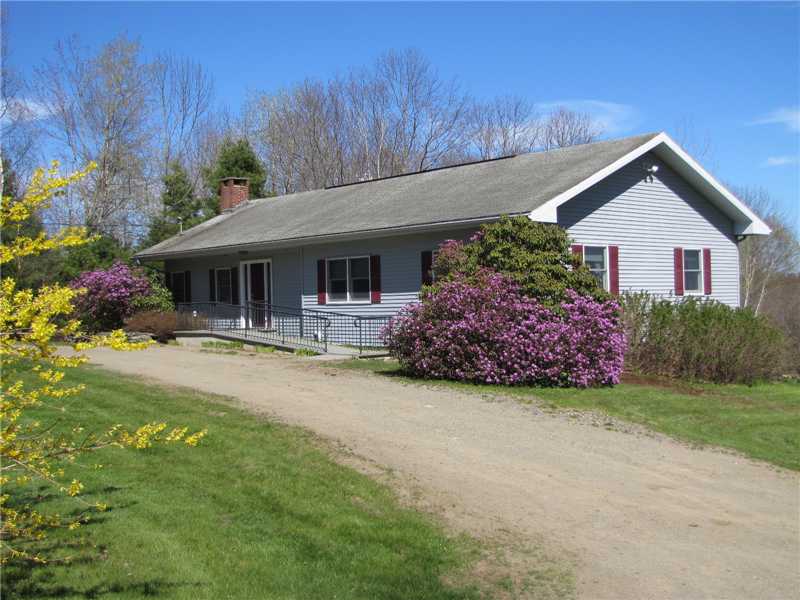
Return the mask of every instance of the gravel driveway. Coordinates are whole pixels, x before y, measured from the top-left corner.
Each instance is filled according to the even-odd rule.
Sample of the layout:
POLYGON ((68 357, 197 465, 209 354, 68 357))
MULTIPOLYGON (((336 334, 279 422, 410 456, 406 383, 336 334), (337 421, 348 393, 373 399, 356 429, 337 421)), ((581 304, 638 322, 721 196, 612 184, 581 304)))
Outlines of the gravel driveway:
POLYGON ((247 356, 214 354, 174 347, 159 347, 129 354, 100 349, 91 353, 94 363, 113 370, 236 397, 252 409, 307 428, 413 480, 450 524, 483 536, 504 529, 548 545, 552 552, 576 558, 578 596, 593 599, 703 598, 782 599, 799 598, 799 476, 730 454, 690 448, 667 439, 612 431, 507 401, 488 401, 478 396, 399 382, 386 377, 336 370, 307 360, 276 355, 247 356))

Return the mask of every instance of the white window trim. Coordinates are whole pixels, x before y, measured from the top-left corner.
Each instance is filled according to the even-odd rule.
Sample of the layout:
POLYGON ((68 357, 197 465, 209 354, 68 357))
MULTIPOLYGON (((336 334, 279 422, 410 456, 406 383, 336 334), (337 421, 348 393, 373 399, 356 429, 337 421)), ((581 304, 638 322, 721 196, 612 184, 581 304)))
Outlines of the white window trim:
POLYGON ((214 288, 215 296, 215 301, 216 303, 232 305, 233 295, 233 283, 234 282, 230 281, 230 302, 223 302, 220 300, 218 278, 217 273, 220 271, 228 271, 230 278, 230 273, 231 267, 214 267, 214 280, 215 290, 214 288))
POLYGON ((703 252, 702 248, 682 248, 682 264, 683 290, 685 296, 703 296, 705 287, 704 262, 703 252), (698 252, 698 261, 699 267, 698 271, 699 275, 698 282, 699 286, 697 290, 688 290, 686 286, 686 280, 685 275, 687 270, 686 267, 686 251, 694 251, 698 252))
POLYGON ((326 267, 325 278, 325 283, 326 303, 337 305, 367 305, 372 303, 371 296, 372 289, 371 274, 371 266, 370 255, 356 255, 352 256, 343 256, 326 258, 325 267, 326 267), (365 300, 354 300, 350 299, 351 291, 350 261, 354 259, 362 259, 365 258, 368 260, 368 267, 369 297, 365 300), (329 283, 329 263, 332 261, 340 261, 342 260, 346 261, 347 273, 346 277, 347 285, 347 300, 331 300, 330 294, 328 289, 329 283))
POLYGON ((586 248, 602 248, 604 255, 604 266, 603 289, 606 291, 610 291, 610 269, 608 247, 607 245, 593 244, 582 244, 581 249, 582 263, 591 271, 586 261, 586 248))
POLYGON ((238 268, 239 272, 238 275, 240 304, 242 304, 242 298, 246 303, 246 285, 245 281, 246 273, 246 265, 253 264, 270 264, 268 287, 267 292, 270 300, 269 304, 274 304, 275 292, 272 258, 266 258, 264 259, 257 259, 240 261, 238 268))
MULTIPOLYGON (((271 256, 270 258, 246 260, 239 262, 238 269, 238 281, 240 305, 244 307, 251 301, 247 298, 248 284, 246 281, 247 273, 247 266, 254 264, 261 264, 265 267, 269 263, 269 279, 265 281, 269 287, 266 291, 267 297, 267 306, 274 307, 275 290, 274 286, 273 263, 271 256)), ((240 319, 241 327, 248 327, 248 311, 243 310, 240 319)))

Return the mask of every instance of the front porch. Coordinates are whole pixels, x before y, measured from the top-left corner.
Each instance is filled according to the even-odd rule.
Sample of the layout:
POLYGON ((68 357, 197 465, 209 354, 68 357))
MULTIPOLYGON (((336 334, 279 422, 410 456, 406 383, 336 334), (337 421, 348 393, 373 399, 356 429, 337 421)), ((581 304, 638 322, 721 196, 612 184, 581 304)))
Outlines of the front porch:
POLYGON ((364 316, 275 306, 264 302, 247 302, 243 304, 230 304, 214 302, 177 303, 178 330, 181 334, 204 335, 234 341, 275 346, 289 350, 306 349, 321 353, 345 356, 374 356, 385 354, 382 332, 390 320, 389 316, 364 316))

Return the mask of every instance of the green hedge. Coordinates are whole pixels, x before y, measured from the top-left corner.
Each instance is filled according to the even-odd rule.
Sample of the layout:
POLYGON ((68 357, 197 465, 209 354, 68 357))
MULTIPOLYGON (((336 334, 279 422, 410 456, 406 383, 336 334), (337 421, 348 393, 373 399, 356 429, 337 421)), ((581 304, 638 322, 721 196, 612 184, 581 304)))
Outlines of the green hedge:
POLYGON ((784 373, 787 347, 783 333, 767 319, 756 315, 750 309, 735 309, 715 301, 695 298, 685 298, 678 302, 656 299, 645 293, 624 294, 621 298, 623 317, 628 343, 625 366, 628 371, 721 383, 749 383, 780 377, 784 373))

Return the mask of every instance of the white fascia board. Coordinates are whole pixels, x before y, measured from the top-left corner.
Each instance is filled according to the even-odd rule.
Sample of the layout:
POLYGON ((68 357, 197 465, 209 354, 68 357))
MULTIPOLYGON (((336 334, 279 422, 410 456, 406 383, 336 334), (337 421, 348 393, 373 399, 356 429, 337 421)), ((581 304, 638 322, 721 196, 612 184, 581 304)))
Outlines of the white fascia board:
POLYGON ((661 133, 635 149, 571 188, 559 194, 530 213, 529 218, 534 221, 549 222, 553 223, 557 222, 557 208, 566 202, 612 174, 652 149, 663 141, 662 137, 667 134, 661 133))
POLYGON ((666 148, 702 182, 708 187, 708 191, 717 197, 708 198, 715 204, 724 206, 725 210, 734 220, 737 235, 768 235, 772 230, 745 205, 705 170, 674 142, 664 131, 653 138, 576 185, 560 194, 529 213, 529 218, 534 221, 556 223, 558 207, 648 152, 659 149, 662 145, 666 148))

